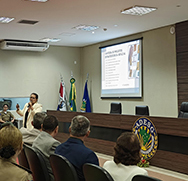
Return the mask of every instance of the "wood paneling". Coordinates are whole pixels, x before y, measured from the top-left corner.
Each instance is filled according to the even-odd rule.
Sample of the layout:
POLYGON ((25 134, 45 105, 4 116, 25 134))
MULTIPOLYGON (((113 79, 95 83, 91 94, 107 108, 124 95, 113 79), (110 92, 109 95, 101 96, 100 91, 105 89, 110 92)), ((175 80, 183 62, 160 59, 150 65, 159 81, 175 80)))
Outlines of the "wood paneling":
POLYGON ((167 151, 158 150, 153 158, 151 159, 150 164, 153 165, 163 168, 164 168, 175 171, 183 173, 188 174, 188 167, 187 163, 188 159, 188 155, 181 154, 175 153, 174 153, 167 151))
MULTIPOLYGON (((59 121, 64 122, 71 122, 72 118, 77 115, 83 115, 87 117, 90 121, 92 126, 96 126, 110 128, 114 128, 128 130, 132 130, 132 127, 134 123, 140 116, 126 115, 119 115, 95 113, 90 113, 70 112, 65 112, 48 110, 47 113, 50 115, 55 115, 58 119, 59 121)), ((188 137, 188 119, 178 118, 156 117, 147 117, 152 120, 152 121, 156 127, 158 133, 163 134, 188 137)))
MULTIPOLYGON (((122 115, 101 114, 93 113, 87 113, 71 112, 51 111, 47 111, 47 113, 56 116, 60 122, 70 122, 73 117, 77 115, 83 115, 89 118, 90 122, 92 126, 108 128, 112 128, 129 130, 131 131, 134 123, 140 116, 122 115)), ((158 150, 154 157, 150 161, 151 165, 156 166, 183 173, 188 174, 188 165, 187 167, 188 159, 188 154, 183 154, 167 151, 162 150, 158 150)), ((181 137, 188 138, 188 119, 171 118, 159 117, 148 117, 154 124, 157 130, 158 134, 171 135, 173 140, 173 136, 177 136, 181 137)), ((85 145, 94 151, 97 152, 109 155, 113 155, 113 148, 116 142, 104 140, 92 138, 88 137, 85 141, 85 145)), ((60 142, 66 141, 70 134, 63 133, 59 133, 56 137, 60 142)), ((185 141, 185 148, 188 144, 185 141)))
POLYGON ((185 52, 188 52, 188 30, 187 32, 188 28, 188 21, 184 21, 184 22, 177 23, 176 26, 176 46, 177 54, 185 52))
POLYGON ((176 26, 176 44, 177 62, 177 75, 178 93, 178 107, 180 110, 181 103, 184 102, 188 102, 188 30, 188 21, 184 21, 186 22, 177 23, 176 26))

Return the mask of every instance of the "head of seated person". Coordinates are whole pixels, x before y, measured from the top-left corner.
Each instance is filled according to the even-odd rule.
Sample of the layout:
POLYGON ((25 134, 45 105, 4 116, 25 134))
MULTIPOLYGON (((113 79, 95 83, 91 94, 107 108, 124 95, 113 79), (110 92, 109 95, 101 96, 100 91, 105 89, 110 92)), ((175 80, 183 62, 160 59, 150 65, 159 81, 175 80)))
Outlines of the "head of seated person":
POLYGON ((114 156, 114 161, 116 164, 121 163, 124 165, 137 165, 141 158, 140 154, 140 150, 141 148, 140 143, 137 137, 134 133, 130 132, 124 132, 126 133, 122 133, 118 138, 116 144, 114 148, 115 153, 114 156))
POLYGON ((9 105, 7 104, 3 104, 3 112, 7 112, 8 108, 9 110, 9 105))
POLYGON ((76 116, 72 119, 71 124, 69 128, 70 136, 73 137, 84 138, 89 136, 90 132, 90 121, 84 116, 79 115, 77 116, 76 116))
POLYGON ((110 173, 114 180, 119 181, 125 180, 128 181, 132 180, 132 178, 136 175, 148 175, 146 170, 143 168, 138 167, 137 164, 140 161, 141 157, 140 151, 141 147, 139 141, 137 137, 134 133, 128 132, 124 132, 126 133, 122 133, 118 138, 116 144, 114 148, 115 153, 114 154, 114 161, 107 161, 105 162, 103 167, 110 173), (119 174, 116 173, 118 172, 119 174))
POLYGON ((0 154, 1 158, 8 159, 12 159, 16 161, 17 156, 18 156, 22 149, 23 145, 22 139, 22 135, 21 133, 13 124, 9 123, 4 123, 0 131, 0 154))
POLYGON ((53 137, 55 137, 57 135, 59 127, 58 125, 58 121, 56 117, 51 115, 47 115, 44 119, 42 126, 42 130, 46 132, 52 136, 53 137))
POLYGON ((42 131, 42 125, 44 120, 47 115, 46 113, 42 112, 38 112, 34 115, 33 119, 32 124, 34 128, 39 130, 42 131))

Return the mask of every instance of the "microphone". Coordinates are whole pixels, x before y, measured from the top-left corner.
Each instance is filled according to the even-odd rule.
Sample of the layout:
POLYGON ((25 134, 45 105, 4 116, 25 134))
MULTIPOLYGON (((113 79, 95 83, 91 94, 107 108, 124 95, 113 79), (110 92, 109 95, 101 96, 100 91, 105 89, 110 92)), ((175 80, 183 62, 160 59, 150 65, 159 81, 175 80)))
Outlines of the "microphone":
POLYGON ((29 108, 30 106, 29 102, 27 107, 29 108))

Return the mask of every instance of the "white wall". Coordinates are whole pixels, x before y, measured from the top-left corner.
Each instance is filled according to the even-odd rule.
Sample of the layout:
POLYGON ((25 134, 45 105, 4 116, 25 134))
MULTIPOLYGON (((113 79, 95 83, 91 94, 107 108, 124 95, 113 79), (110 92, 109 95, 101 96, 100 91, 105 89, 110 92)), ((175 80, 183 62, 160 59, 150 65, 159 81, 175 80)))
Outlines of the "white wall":
POLYGON ((177 117, 178 112, 177 99, 177 88, 176 65, 175 35, 171 35, 169 31, 170 27, 165 27, 157 29, 126 37, 124 37, 89 46, 82 48, 81 59, 81 72, 82 80, 84 80, 88 72, 90 77, 88 86, 92 103, 93 112, 100 113, 109 113, 110 109, 110 102, 121 102, 123 107, 122 112, 124 114, 128 114, 135 115, 135 105, 148 105, 150 109, 150 116, 158 116, 177 117), (100 96, 101 82, 100 55, 100 51, 99 47, 116 43, 122 42, 141 37, 143 37, 143 98, 139 99, 101 99, 100 96))
POLYGON ((72 70, 76 81, 77 94, 78 98, 77 103, 80 109, 81 102, 80 91, 81 78, 80 77, 80 48, 62 47, 55 46, 51 46, 46 52, 35 52, 13 51, 4 51, 0 50, 0 97, 22 97, 26 96, 29 97, 30 93, 35 92, 39 94, 39 101, 43 106, 43 110, 53 109, 57 109, 59 87, 60 85, 60 73, 63 75, 66 86, 66 90, 69 96, 70 86, 70 82, 69 82, 72 70), (73 64, 75 60, 77 63, 73 64))

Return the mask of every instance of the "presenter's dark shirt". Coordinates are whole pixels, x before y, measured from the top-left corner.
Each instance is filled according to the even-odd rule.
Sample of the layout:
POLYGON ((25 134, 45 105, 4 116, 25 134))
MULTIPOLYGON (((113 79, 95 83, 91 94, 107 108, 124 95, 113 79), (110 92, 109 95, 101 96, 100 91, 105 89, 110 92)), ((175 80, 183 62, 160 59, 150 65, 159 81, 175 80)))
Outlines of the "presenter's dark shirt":
POLYGON ((80 181, 85 181, 84 175, 83 174, 83 170, 82 168, 85 163, 91 163, 97 165, 99 165, 99 162, 97 157, 95 153, 91 150, 85 146, 82 140, 76 138, 70 137, 67 141, 63 143, 56 148, 55 153, 60 155, 63 156, 68 159, 70 163, 74 166, 77 173, 78 177, 80 181))
POLYGON ((25 116, 24 127, 27 128, 27 123, 28 113, 29 115, 28 109, 25 114, 25 116))

